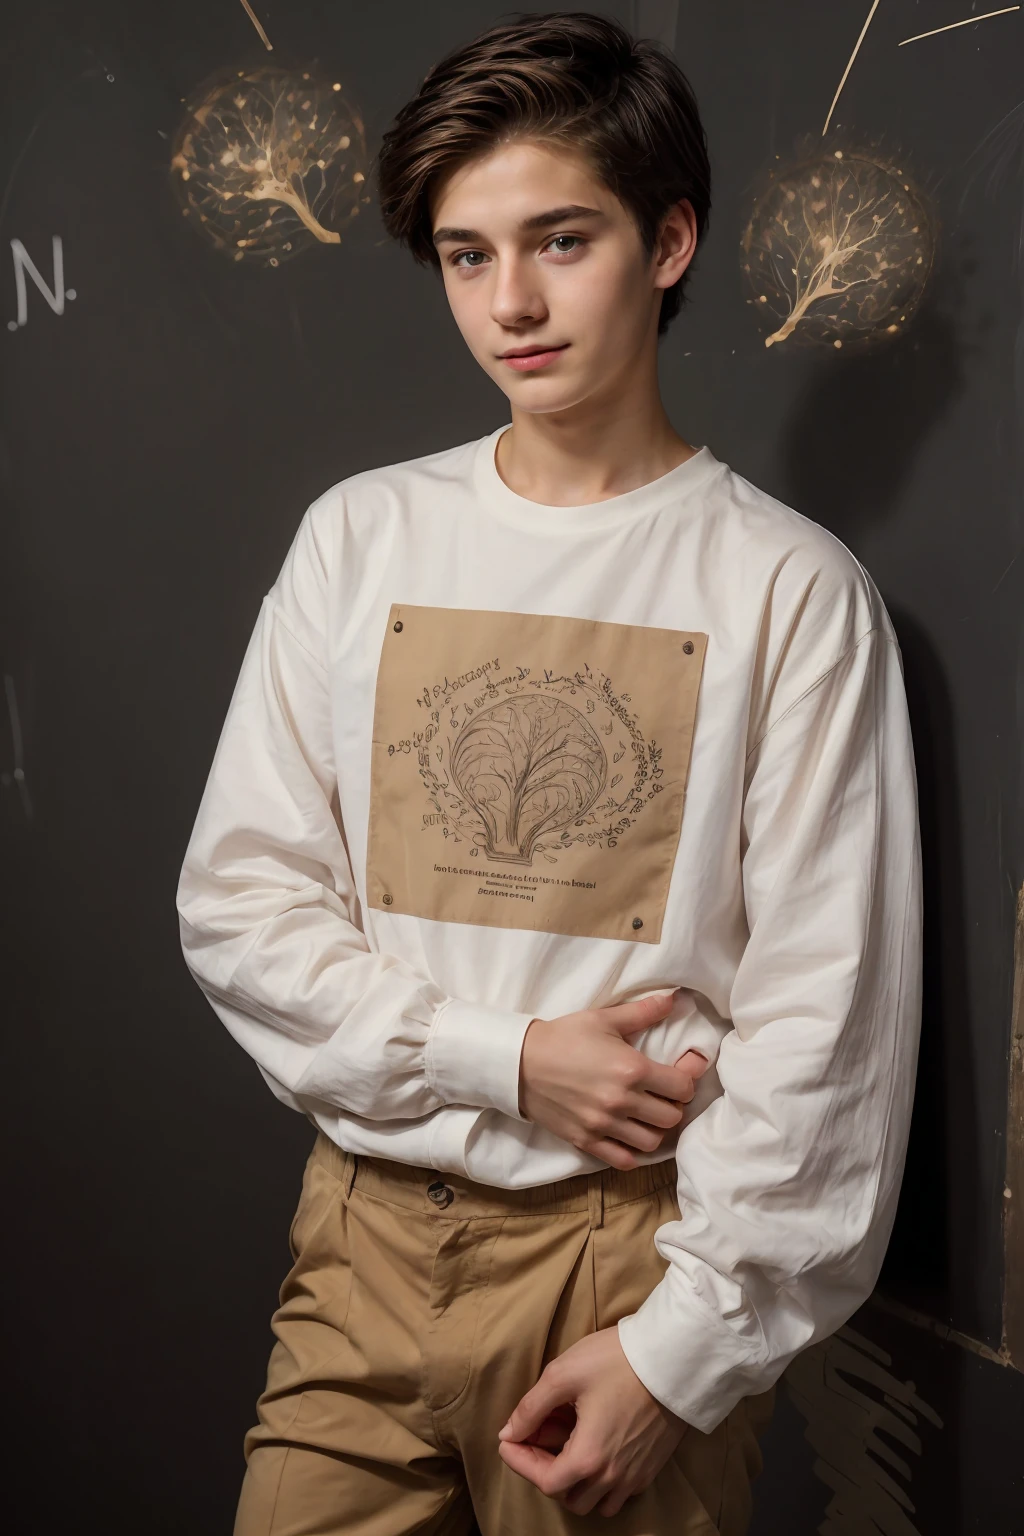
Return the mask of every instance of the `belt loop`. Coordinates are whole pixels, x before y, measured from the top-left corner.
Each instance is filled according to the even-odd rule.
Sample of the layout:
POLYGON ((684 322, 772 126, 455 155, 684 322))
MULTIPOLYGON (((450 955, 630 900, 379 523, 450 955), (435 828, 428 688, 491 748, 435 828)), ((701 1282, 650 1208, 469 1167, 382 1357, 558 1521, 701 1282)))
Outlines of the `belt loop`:
POLYGON ((603 1226, 604 1215, 603 1184, 603 1169, 590 1173, 588 1183, 588 1200, 590 1223, 591 1229, 603 1226))
POLYGON ((346 1153, 346 1166, 343 1172, 343 1181, 346 1200, 350 1196, 356 1173, 358 1160, 358 1155, 348 1149, 346 1153))

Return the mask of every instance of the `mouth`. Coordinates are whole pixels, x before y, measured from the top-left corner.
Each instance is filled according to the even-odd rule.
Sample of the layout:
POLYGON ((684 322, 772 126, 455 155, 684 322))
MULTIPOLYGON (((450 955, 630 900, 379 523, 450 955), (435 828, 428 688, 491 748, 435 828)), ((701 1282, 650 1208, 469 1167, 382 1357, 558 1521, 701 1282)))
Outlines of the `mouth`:
POLYGON ((517 371, 532 371, 546 366, 552 362, 566 350, 569 344, 565 343, 555 347, 538 345, 512 349, 500 355, 500 359, 517 371))

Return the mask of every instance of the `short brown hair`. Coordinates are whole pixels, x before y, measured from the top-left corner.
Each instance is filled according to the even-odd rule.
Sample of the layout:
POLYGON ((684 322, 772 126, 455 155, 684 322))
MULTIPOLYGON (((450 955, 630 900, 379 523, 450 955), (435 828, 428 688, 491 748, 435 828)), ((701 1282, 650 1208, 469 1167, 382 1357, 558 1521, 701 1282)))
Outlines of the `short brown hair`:
MULTIPOLYGON (((652 252, 664 214, 681 199, 688 198, 695 211, 698 241, 704 237, 710 209, 710 169, 705 135, 693 91, 675 59, 652 40, 635 39, 615 20, 586 12, 521 15, 510 24, 497 25, 453 51, 432 68, 385 135, 376 163, 380 204, 387 233, 407 245, 418 262, 440 264, 432 239, 430 200, 439 182, 460 164, 515 138, 544 139, 579 151, 631 214, 646 250, 652 252)), ((692 262, 677 283, 663 293, 659 329, 662 334, 681 307, 692 262)))

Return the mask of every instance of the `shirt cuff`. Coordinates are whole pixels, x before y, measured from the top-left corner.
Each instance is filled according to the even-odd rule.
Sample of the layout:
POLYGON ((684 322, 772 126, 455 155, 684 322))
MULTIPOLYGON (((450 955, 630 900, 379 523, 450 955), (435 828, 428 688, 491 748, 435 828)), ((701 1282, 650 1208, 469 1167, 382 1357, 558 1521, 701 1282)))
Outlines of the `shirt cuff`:
POLYGON ((654 1397, 686 1423, 709 1435, 742 1398, 766 1391, 781 1373, 784 1363, 764 1362, 763 1353, 749 1353, 742 1339, 686 1288, 686 1282, 671 1266, 637 1311, 617 1321, 618 1338, 629 1365, 654 1397))
POLYGON ((424 1047, 425 1073, 428 1083, 446 1104, 452 1103, 496 1109, 522 1123, 527 1119, 519 1110, 520 1061, 524 1036, 536 1014, 517 1012, 451 999, 442 1004, 435 1016, 424 1047))

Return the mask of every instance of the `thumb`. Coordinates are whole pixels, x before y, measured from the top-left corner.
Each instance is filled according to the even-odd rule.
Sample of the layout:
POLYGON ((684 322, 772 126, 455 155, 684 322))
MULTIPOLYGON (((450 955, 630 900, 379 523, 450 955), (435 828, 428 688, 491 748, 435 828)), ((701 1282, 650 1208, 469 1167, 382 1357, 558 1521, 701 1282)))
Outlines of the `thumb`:
POLYGON ((694 1079, 701 1077, 708 1070, 709 1062, 705 1056, 693 1049, 689 1049, 673 1063, 675 1067, 686 1072, 694 1079))
POLYGON ((540 1427, 555 1409, 564 1404, 573 1402, 575 1397, 575 1383, 569 1385, 563 1380, 557 1386, 551 1377, 542 1373, 535 1385, 520 1399, 506 1423, 499 1431, 499 1439, 521 1441, 540 1427))

